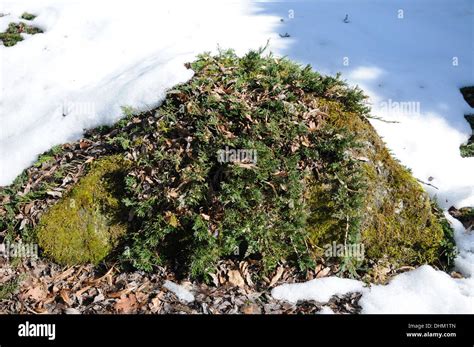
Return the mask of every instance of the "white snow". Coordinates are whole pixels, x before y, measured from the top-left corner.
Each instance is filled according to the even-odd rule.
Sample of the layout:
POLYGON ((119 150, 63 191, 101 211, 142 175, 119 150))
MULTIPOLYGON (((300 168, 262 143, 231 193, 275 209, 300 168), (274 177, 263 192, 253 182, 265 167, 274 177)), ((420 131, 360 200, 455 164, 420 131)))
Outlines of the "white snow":
POLYGON ((474 278, 454 279, 444 272, 436 270, 426 264, 414 270, 400 274, 392 279, 388 285, 374 285, 365 288, 362 282, 354 280, 330 277, 315 279, 304 283, 284 284, 272 289, 272 295, 275 299, 288 301, 294 303, 307 300, 313 300, 326 304, 333 295, 339 296, 353 292, 359 292, 363 294, 359 302, 363 314, 425 314, 474 313, 474 278))
POLYGON ((304 283, 290 284, 284 284, 274 288, 271 293, 274 299, 284 300, 295 303, 301 300, 313 300, 319 302, 327 302, 334 295, 343 295, 352 292, 357 292, 362 290, 363 286, 362 282, 350 279, 346 279, 335 277, 327 277, 323 278, 315 279, 304 283))
POLYGON ((41 153, 55 145, 80 138, 83 129, 115 122, 122 116, 121 106, 129 106, 143 110, 157 105, 163 100, 166 90, 179 83, 187 81, 193 74, 183 64, 193 60, 197 54, 222 48, 233 48, 241 54, 252 48, 264 46, 269 38, 279 36, 271 30, 278 22, 278 18, 256 14, 247 1, 206 0, 202 1, 94 0, 2 0, 1 12, 9 15, 0 18, 0 29, 5 29, 10 22, 16 22, 25 10, 38 16, 32 23, 43 29, 45 33, 27 37, 13 47, 0 46, 0 121, 0 185, 8 184, 41 153))
POLYGON ((462 279, 453 279, 447 274, 441 271, 437 271, 430 266, 424 265, 412 271, 398 275, 386 286, 380 285, 373 286, 364 293, 359 303, 362 308, 362 313, 382 313, 393 314, 397 313, 412 314, 426 314, 435 313, 439 314, 458 313, 474 313, 474 281, 472 278, 462 279))
POLYGON ((194 295, 187 289, 184 286, 180 285, 168 280, 166 280, 163 285, 163 287, 169 290, 175 294, 178 298, 180 300, 188 303, 194 301, 194 295))
POLYGON ((455 231, 454 237, 459 254, 455 260, 455 266, 456 270, 468 277, 473 277, 474 273, 474 233, 466 231, 462 224, 457 220, 451 216, 447 213, 444 214, 450 222, 453 227, 455 231))
MULTIPOLYGON (((241 54, 252 48, 264 46, 269 38, 272 52, 313 66, 316 70, 332 74, 339 72, 351 83, 360 85, 369 95, 374 115, 398 123, 372 122, 397 158, 411 169, 416 177, 437 187, 424 186, 443 208, 474 206, 474 158, 460 158, 459 145, 469 137, 471 130, 462 115, 473 112, 459 93, 459 87, 474 84, 474 0, 361 0, 252 2, 243 0, 162 1, 134 0, 2 0, 1 12, 9 15, 0 18, 0 31, 26 11, 39 15, 34 21, 45 33, 27 37, 14 47, 0 47, 0 185, 7 185, 42 152, 57 144, 80 138, 84 128, 113 123, 120 118, 122 105, 144 110, 159 105, 169 88, 190 78, 192 73, 182 65, 204 51, 216 51, 217 47, 232 48, 241 54), (347 13, 350 23, 342 22, 347 13), (280 38, 286 31, 290 38, 280 38)), ((309 283, 276 288, 273 295, 290 300, 323 299, 348 290, 362 290, 362 312, 469 312, 473 313, 474 235, 464 230, 460 223, 448 216, 456 229, 456 241, 460 251, 455 266, 468 279, 454 279, 442 272, 426 266, 398 276, 388 285, 361 289, 362 284, 331 279, 319 279, 309 283)))
POLYGON ((330 314, 328 315, 334 314, 334 311, 328 306, 323 306, 320 311, 319 311, 315 314, 330 314))

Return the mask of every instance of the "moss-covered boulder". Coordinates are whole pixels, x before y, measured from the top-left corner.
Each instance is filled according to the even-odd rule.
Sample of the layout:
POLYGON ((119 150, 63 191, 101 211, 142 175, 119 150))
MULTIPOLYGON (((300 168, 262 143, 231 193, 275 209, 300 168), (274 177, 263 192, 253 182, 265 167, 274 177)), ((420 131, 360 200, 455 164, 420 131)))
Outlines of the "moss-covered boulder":
MULTIPOLYGON (((369 112, 361 89, 348 87, 339 77, 323 76, 308 67, 302 67, 286 59, 262 56, 260 52, 251 52, 240 58, 228 50, 216 56, 205 54, 188 66, 196 73, 191 80, 170 90, 164 103, 157 109, 142 113, 127 112, 127 116, 112 127, 102 127, 88 132, 85 146, 75 145, 76 151, 86 147, 89 155, 113 153, 111 157, 99 160, 68 195, 52 205, 35 230, 45 252, 60 263, 98 262, 110 252, 117 237, 124 234, 119 259, 140 269, 151 270, 156 264, 171 263, 195 276, 204 276, 215 271, 215 264, 222 258, 253 259, 265 274, 284 261, 305 270, 323 258, 339 257, 341 271, 356 275, 381 261, 394 266, 428 264, 446 265, 454 256, 452 229, 409 171, 393 158, 368 120, 369 112), (327 246, 333 244, 346 246, 363 245, 363 257, 327 253, 327 246)), ((69 160, 60 160, 57 171, 69 164, 69 160)), ((17 223, 5 223, 17 229, 17 223)))
POLYGON ((130 244, 123 257, 139 268, 150 269, 156 264, 169 260, 177 262, 197 276, 213 272, 215 262, 222 257, 253 257, 262 261, 264 270, 272 269, 282 260, 293 262, 303 269, 314 264, 328 244, 334 242, 346 245, 361 244, 366 247, 363 261, 342 256, 343 268, 355 273, 362 267, 383 259, 394 266, 439 263, 441 257, 451 258, 454 253, 451 229, 422 188, 409 172, 392 157, 367 119, 368 113, 363 94, 358 88, 350 88, 337 77, 322 76, 308 67, 302 67, 284 59, 263 56, 253 51, 241 59, 229 51, 215 57, 204 55, 190 66, 196 73, 191 81, 170 91, 164 104, 151 115, 131 116, 118 143, 125 143, 128 154, 137 164, 127 177, 127 204, 135 216, 133 232, 128 235, 130 244))
POLYGON ((124 174, 128 164, 121 156, 117 155, 98 159, 92 166, 89 171, 66 196, 53 206, 43 215, 37 228, 37 236, 38 242, 45 254, 60 264, 98 263, 109 254, 121 236, 125 235, 126 227, 122 220, 122 212, 120 200, 122 198, 123 180, 124 174))
MULTIPOLYGON (((362 115, 344 110, 344 106, 337 102, 319 101, 320 106, 326 113, 326 121, 335 129, 346 129, 356 135, 357 145, 347 149, 347 153, 352 159, 350 177, 344 177, 344 165, 339 166, 331 173, 344 180, 338 184, 327 184, 324 176, 330 171, 326 169, 323 175, 318 173, 307 189, 310 197, 309 227, 312 243, 320 247, 335 241, 342 244, 360 243, 364 245, 365 259, 374 262, 382 260, 394 267, 410 264, 438 263, 441 255, 447 252, 452 255, 454 251, 451 230, 442 214, 424 191, 419 183, 410 172, 392 157, 382 141, 366 118, 362 115), (342 191, 348 202, 337 204, 342 191), (357 188, 348 188, 350 183, 357 188)), ((348 266, 354 266, 354 260, 350 258, 348 266)))

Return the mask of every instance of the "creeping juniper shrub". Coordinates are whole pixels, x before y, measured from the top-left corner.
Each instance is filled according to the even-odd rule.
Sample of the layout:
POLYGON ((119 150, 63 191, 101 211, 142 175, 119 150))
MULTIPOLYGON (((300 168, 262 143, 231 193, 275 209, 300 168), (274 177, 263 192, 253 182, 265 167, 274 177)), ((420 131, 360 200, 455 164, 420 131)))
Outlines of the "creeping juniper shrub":
MULTIPOLYGON (((388 257, 395 264, 437 263, 441 252, 451 258, 453 254, 445 251, 451 244, 445 242, 443 229, 420 186, 402 166, 391 157, 366 118, 369 110, 361 89, 348 87, 339 77, 322 76, 308 67, 302 67, 285 59, 261 56, 261 52, 251 52, 240 58, 229 50, 217 56, 203 55, 189 66, 196 72, 191 81, 170 91, 164 104, 147 121, 118 134, 120 144, 126 140, 130 157, 134 157, 137 164, 127 177, 127 197, 125 202, 134 216, 134 230, 128 234, 128 245, 122 259, 141 269, 150 270, 156 265, 171 262, 194 277, 207 275, 213 272, 218 259, 229 257, 260 259, 263 273, 273 270, 280 261, 287 261, 303 270, 313 266, 325 244, 335 241, 346 245, 363 243, 370 247, 370 261, 388 257), (226 148, 256 150, 257 163, 223 162, 218 160, 218 152, 226 148), (408 207, 398 212, 389 198, 392 194, 408 207), (367 156, 369 162, 357 160, 357 156, 367 156), (146 132, 146 136, 133 136, 134 132, 146 132), (404 252, 394 252, 401 246, 404 252), (395 236, 392 243, 389 235, 395 236)), ((355 276, 368 259, 345 257, 341 260, 341 271, 355 276)))
POLYGON ((224 52, 218 57, 204 55, 191 65, 196 74, 190 82, 170 91, 165 102, 157 112, 156 122, 160 135, 144 139, 140 146, 143 153, 140 158, 141 165, 131 172, 127 180, 128 197, 126 202, 136 215, 137 231, 129 234, 130 246, 123 256, 137 267, 148 270, 166 260, 176 260, 194 276, 210 274, 218 258, 233 256, 261 258, 265 272, 271 270, 282 260, 291 260, 303 270, 314 265, 315 253, 307 230, 308 208, 305 192, 319 171, 321 182, 326 179, 332 188, 335 218, 349 225, 350 232, 346 237, 356 238, 358 217, 351 212, 360 184, 354 169, 356 164, 346 152, 357 146, 355 138, 344 129, 329 128, 320 114, 314 110, 315 95, 342 102, 350 111, 364 113, 363 96, 358 90, 349 88, 337 78, 324 77, 308 68, 303 69, 285 59, 263 58, 259 52, 251 52, 241 59, 230 52, 224 52), (258 160, 255 165, 234 162, 220 163, 217 159, 217 152, 225 148, 257 150, 258 160), (152 146, 155 150, 147 151, 147 146, 152 146))
POLYGON ((23 19, 30 21, 35 19, 36 17, 36 15, 26 12, 24 12, 21 16, 20 18, 23 19))
POLYGON ((0 39, 5 47, 10 47, 15 45, 19 42, 23 40, 22 34, 28 34, 33 35, 44 32, 40 28, 21 22, 17 23, 10 23, 7 28, 5 32, 0 33, 0 39))

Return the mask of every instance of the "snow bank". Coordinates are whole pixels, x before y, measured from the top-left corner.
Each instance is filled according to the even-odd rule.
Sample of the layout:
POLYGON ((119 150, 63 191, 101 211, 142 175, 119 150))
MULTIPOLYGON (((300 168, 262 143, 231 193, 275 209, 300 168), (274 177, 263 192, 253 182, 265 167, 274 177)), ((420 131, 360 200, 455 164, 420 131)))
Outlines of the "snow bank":
POLYGON ((205 1, 91 0, 2 0, 1 13, 8 14, 0 18, 0 29, 5 29, 10 22, 17 22, 24 11, 37 15, 32 24, 44 29, 44 34, 30 36, 13 47, 0 46, 0 122, 0 185, 7 185, 41 153, 55 145, 80 138, 84 129, 115 122, 122 116, 121 106, 130 106, 141 110, 156 106, 164 99, 166 90, 179 83, 187 81, 193 74, 183 66, 185 62, 192 61, 196 55, 205 51, 215 51, 219 48, 233 48, 239 53, 264 46, 269 38, 279 37, 272 29, 278 22, 278 18, 267 15, 257 15, 255 6, 248 5, 248 1, 205 1))
POLYGON ((180 300, 188 303, 194 301, 194 295, 188 290, 182 286, 170 281, 166 280, 163 285, 163 287, 169 290, 175 294, 178 298, 180 300))

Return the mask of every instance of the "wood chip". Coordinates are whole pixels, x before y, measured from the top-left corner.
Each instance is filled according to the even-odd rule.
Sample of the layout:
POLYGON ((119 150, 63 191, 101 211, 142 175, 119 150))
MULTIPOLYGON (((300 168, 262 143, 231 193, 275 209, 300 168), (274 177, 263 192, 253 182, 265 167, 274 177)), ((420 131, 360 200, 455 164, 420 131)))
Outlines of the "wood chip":
POLYGON ((236 270, 230 270, 227 275, 228 275, 228 280, 231 285, 241 287, 245 287, 245 282, 240 273, 240 271, 236 270))
POLYGON ((284 268, 281 266, 279 266, 276 271, 276 273, 272 278, 270 282, 269 287, 273 287, 278 281, 281 277, 284 271, 284 268))

